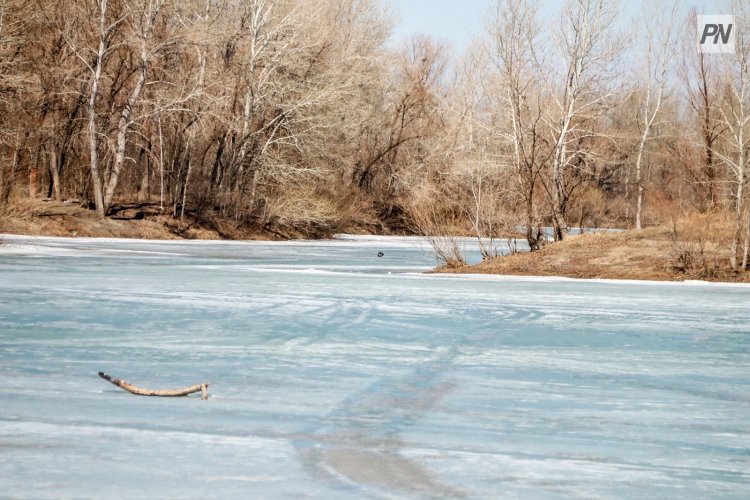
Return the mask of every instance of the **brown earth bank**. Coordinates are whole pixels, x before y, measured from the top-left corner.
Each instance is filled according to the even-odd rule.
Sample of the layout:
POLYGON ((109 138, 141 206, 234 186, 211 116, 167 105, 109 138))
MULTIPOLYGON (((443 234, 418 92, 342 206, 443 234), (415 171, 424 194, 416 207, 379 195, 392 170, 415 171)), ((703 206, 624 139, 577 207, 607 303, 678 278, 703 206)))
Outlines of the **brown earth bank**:
MULTIPOLYGON (((490 259, 475 265, 468 265, 452 268, 439 268, 436 272, 471 274, 554 276, 581 278, 675 281, 700 280, 723 282, 750 282, 750 271, 732 271, 729 265, 729 248, 721 240, 710 240, 706 237, 710 229, 705 227, 697 232, 692 226, 695 221, 687 223, 645 229, 640 231, 630 230, 614 233, 602 233, 571 236, 562 241, 548 244, 538 251, 530 253, 519 253, 490 259)), ((717 234, 722 235, 724 231, 719 230, 717 234)))
POLYGON ((133 238, 147 239, 282 240, 298 238, 327 238, 338 232, 357 234, 373 232, 379 228, 370 227, 366 222, 358 223, 354 220, 349 224, 325 227, 312 225, 304 227, 277 225, 260 226, 240 223, 232 219, 213 216, 198 216, 186 213, 183 218, 172 216, 168 209, 162 211, 158 204, 122 204, 112 208, 108 217, 99 219, 94 210, 86 208, 75 202, 59 202, 39 200, 24 200, 0 210, 0 233, 40 236, 133 238))

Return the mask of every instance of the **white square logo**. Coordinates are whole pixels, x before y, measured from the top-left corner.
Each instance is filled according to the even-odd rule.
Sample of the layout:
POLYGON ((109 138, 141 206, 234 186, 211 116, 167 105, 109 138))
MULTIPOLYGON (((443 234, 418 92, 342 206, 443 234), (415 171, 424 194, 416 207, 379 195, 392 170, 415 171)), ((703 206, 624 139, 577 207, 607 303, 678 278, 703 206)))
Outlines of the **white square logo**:
POLYGON ((700 52, 705 53, 735 53, 735 44, 737 27, 735 23, 735 16, 731 15, 697 15, 697 26, 698 44, 700 52))

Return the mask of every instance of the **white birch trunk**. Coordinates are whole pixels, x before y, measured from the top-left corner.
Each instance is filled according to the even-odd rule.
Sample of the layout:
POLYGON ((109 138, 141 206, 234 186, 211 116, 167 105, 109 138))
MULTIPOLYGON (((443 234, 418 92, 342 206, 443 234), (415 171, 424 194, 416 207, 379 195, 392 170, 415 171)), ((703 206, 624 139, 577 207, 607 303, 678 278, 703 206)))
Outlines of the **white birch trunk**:
POLYGON ((100 37, 95 66, 93 70, 91 87, 88 105, 88 123, 90 162, 90 170, 92 181, 94 199, 97 215, 103 218, 106 212, 102 190, 102 184, 100 176, 98 160, 98 137, 96 121, 96 103, 99 85, 101 79, 103 60, 107 49, 106 36, 106 20, 107 0, 101 0, 100 7, 100 37))

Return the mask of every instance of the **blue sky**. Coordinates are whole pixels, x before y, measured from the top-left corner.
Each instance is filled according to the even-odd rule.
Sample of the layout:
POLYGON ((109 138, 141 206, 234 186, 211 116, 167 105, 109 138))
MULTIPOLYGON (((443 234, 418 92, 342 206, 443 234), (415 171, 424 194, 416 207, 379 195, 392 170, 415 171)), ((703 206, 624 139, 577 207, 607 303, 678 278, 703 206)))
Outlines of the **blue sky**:
POLYGON ((450 42, 457 49, 462 49, 470 42, 471 38, 482 31, 482 16, 488 10, 489 2, 485 0, 468 0, 464 1, 438 0, 390 0, 396 11, 399 21, 395 28, 393 36, 395 42, 397 43, 415 34, 422 33, 450 42))
MULTIPOLYGON (((483 27, 482 19, 491 4, 491 0, 387 0, 395 9, 400 20, 394 31, 393 40, 397 45, 414 34, 422 33, 449 42, 457 52, 463 50, 475 36, 481 34, 483 27)), ((686 12, 694 5, 699 11, 703 8, 707 14, 717 14, 728 13, 728 2, 724 0, 686 0, 680 2, 686 12)), ((641 1, 626 0, 621 2, 623 22, 628 22, 639 14, 641 1)), ((558 12, 564 0, 542 0, 542 16, 552 16, 558 12)))

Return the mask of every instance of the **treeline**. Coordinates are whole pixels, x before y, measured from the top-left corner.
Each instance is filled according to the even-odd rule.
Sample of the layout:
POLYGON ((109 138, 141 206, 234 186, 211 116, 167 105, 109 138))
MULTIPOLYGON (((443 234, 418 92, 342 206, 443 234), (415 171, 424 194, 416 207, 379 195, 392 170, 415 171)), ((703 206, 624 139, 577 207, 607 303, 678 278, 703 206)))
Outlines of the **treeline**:
POLYGON ((635 30, 628 30, 615 3, 603 0, 569 0, 555 18, 543 18, 534 0, 501 0, 491 5, 482 35, 461 55, 422 35, 394 48, 388 41, 396 16, 379 0, 69 0, 0 0, 0 204, 7 207, 24 198, 77 199, 105 218, 129 203, 149 204, 178 219, 220 219, 262 228, 291 227, 304 231, 361 227, 376 231, 439 233, 460 231, 488 239, 523 227, 532 250, 543 244, 542 227, 551 226, 557 239, 565 238, 570 226, 640 227, 667 222, 680 213, 725 213, 732 226, 731 267, 746 267, 750 234, 749 197, 746 189, 750 138, 750 40, 748 6, 736 2, 736 54, 703 54, 698 51, 695 14, 680 11, 676 2, 645 2, 635 30))

